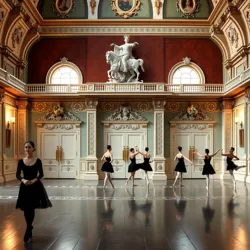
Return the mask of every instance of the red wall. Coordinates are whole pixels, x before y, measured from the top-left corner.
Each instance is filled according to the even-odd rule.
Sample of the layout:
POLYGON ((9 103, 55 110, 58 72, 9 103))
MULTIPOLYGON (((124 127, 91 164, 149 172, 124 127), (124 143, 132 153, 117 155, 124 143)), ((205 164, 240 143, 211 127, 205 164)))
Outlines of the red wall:
MULTIPOLYGON (((133 52, 134 58, 142 58, 144 62, 145 73, 142 72, 140 78, 145 82, 168 82, 168 73, 173 66, 187 56, 191 58, 193 62, 199 65, 204 72, 207 83, 222 83, 222 56, 218 47, 210 39, 188 38, 167 38, 160 36, 137 36, 131 37, 130 42, 138 42, 139 44, 133 52)), ((92 37, 70 38, 52 38, 42 39, 32 47, 29 58, 28 79, 28 83, 45 83, 46 75, 50 67, 57 62, 64 56, 79 67, 83 75, 84 82, 107 82, 107 70, 110 68, 105 59, 105 53, 109 50, 114 50, 109 44, 114 43, 119 45, 124 43, 122 36, 90 36, 92 37)))
POLYGON ((220 50, 210 39, 194 38, 166 38, 165 41, 165 67, 166 73, 165 78, 165 82, 168 82, 168 74, 172 67, 179 62, 186 56, 190 58, 192 62, 196 63, 203 71, 205 75, 205 79, 206 83, 222 83, 222 55, 220 50))

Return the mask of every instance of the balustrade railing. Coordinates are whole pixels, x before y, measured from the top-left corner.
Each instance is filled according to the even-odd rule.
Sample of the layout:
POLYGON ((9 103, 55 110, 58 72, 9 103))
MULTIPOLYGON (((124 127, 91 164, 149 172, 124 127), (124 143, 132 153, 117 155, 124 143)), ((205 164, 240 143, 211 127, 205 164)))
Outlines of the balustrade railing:
POLYGON ((150 94, 159 93, 166 94, 170 93, 187 94, 226 94, 235 89, 241 86, 246 83, 250 82, 250 68, 247 69, 239 75, 231 80, 224 84, 176 84, 154 83, 97 83, 75 84, 27 84, 10 74, 4 69, 0 68, 0 80, 8 86, 24 93, 29 94, 44 94, 53 95, 60 94, 71 95, 84 93, 88 94, 95 93, 115 92, 120 93, 145 93, 150 94))

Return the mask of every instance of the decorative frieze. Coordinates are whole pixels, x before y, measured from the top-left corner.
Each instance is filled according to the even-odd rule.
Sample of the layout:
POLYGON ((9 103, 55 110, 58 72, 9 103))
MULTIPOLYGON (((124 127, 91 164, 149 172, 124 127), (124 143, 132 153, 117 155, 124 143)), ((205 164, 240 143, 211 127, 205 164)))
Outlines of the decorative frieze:
POLYGON ((88 113, 87 122, 88 120, 88 155, 95 155, 95 129, 96 131, 95 114, 93 113, 88 113))
POLYGON ((24 33, 23 29, 19 26, 17 27, 13 30, 11 37, 12 43, 12 48, 14 48, 14 49, 18 47, 19 47, 19 46, 21 43, 22 39, 24 35, 24 33))
POLYGON ((161 35, 171 34, 175 35, 182 34, 188 34, 209 36, 210 32, 210 27, 204 27, 200 26, 196 27, 185 27, 181 26, 177 27, 150 26, 144 26, 146 27, 141 26, 136 27, 128 26, 113 26, 115 27, 107 26, 86 26, 82 27, 40 27, 40 35, 47 34, 76 34, 80 35, 93 34, 97 34, 101 35, 106 34, 124 34, 128 33, 132 35, 135 34, 163 34, 161 35))
POLYGON ((237 31, 235 27, 231 26, 230 25, 227 35, 229 40, 232 47, 234 47, 236 49, 238 48, 239 36, 237 31))
POLYGON ((162 0, 155 0, 154 4, 155 4, 156 11, 157 15, 160 15, 160 9, 162 8, 163 4, 161 1, 162 0))
POLYGON ((1 3, 0 6, 0 27, 1 25, 2 24, 6 14, 6 11, 3 5, 1 3))

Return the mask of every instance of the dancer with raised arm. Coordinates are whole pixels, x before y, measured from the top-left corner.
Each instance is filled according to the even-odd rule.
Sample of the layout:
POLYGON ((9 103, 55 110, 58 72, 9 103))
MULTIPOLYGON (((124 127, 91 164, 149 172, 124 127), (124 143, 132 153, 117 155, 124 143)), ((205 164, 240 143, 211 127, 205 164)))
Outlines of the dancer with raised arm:
POLYGON ((209 149, 205 149, 205 155, 203 155, 197 152, 194 152, 194 154, 196 154, 201 157, 203 158, 205 164, 204 164, 203 168, 202 175, 206 175, 206 182, 207 184, 206 189, 209 190, 209 186, 210 182, 209 175, 212 175, 216 173, 213 167, 210 162, 212 157, 213 157, 222 149, 217 150, 215 154, 209 155, 209 149))
POLYGON ((179 175, 181 179, 180 182, 180 187, 184 186, 182 184, 183 177, 182 175, 187 172, 186 169, 184 159, 188 161, 191 164, 193 164, 192 161, 191 161, 182 154, 182 147, 180 146, 178 146, 178 151, 179 151, 177 155, 175 157, 174 161, 177 160, 178 160, 178 162, 175 168, 175 170, 177 173, 175 180, 173 184, 173 188, 175 185, 175 184, 179 177, 179 175))
POLYGON ((32 239, 32 235, 33 223, 35 216, 35 209, 44 209, 52 206, 45 189, 40 179, 42 179, 44 175, 43 172, 42 163, 40 159, 33 156, 33 152, 35 151, 35 145, 33 141, 27 141, 24 146, 25 155, 26 155, 23 159, 19 160, 17 169, 16 174, 16 178, 21 182, 17 201, 16 206, 17 209, 21 209, 24 213, 25 220, 27 225, 26 231, 24 235, 24 241, 25 243, 32 239), (21 176, 21 172, 23 172, 23 177, 21 176))
POLYGON ((222 156, 226 156, 227 158, 227 170, 229 170, 229 172, 232 177, 234 184, 235 186, 236 184, 236 182, 235 177, 233 171, 236 170, 236 171, 240 169, 240 168, 244 168, 247 166, 237 166, 232 160, 234 159, 239 160, 239 158, 235 155, 234 154, 235 148, 233 147, 231 147, 229 151, 229 154, 223 154, 222 150, 221 149, 221 154, 222 156))
POLYGON ((113 189, 114 189, 114 186, 112 182, 111 176, 110 174, 114 172, 113 167, 111 163, 113 159, 111 151, 112 151, 112 149, 111 145, 107 145, 107 150, 104 154, 101 159, 103 162, 103 160, 105 161, 103 165, 102 166, 101 170, 106 173, 105 174, 103 189, 105 189, 107 184, 107 180, 109 180, 110 183, 113 189))
POLYGON ((125 184, 126 187, 128 184, 128 182, 131 178, 132 180, 132 186, 133 188, 138 185, 133 184, 135 183, 134 182, 135 173, 139 168, 138 164, 136 164, 136 160, 135 156, 140 153, 139 152, 139 151, 137 147, 136 148, 136 152, 134 148, 131 148, 130 151, 129 158, 131 162, 129 166, 128 167, 128 172, 132 173, 131 174, 127 180, 125 184))
POLYGON ((144 160, 144 162, 140 164, 138 164, 139 166, 139 168, 143 169, 145 171, 145 175, 147 183, 147 186, 149 186, 150 182, 149 183, 148 173, 146 172, 151 171, 153 171, 151 165, 149 164, 153 162, 154 161, 150 161, 151 155, 148 153, 149 149, 147 146, 145 149, 145 152, 141 153, 143 152, 139 152, 142 156, 143 154, 144 160))

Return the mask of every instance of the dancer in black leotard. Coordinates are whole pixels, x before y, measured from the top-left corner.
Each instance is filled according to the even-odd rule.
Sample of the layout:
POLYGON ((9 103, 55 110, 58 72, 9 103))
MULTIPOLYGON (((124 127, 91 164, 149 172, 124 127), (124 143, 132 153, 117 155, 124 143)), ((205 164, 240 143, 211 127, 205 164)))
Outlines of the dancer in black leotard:
POLYGON ((235 155, 233 153, 235 149, 234 147, 230 147, 232 148, 230 149, 229 154, 223 154, 221 151, 221 155, 224 156, 228 157, 227 158, 227 169, 231 175, 235 186, 236 186, 236 182, 233 171, 236 170, 236 171, 240 169, 241 168, 247 167, 245 166, 238 166, 232 161, 235 157, 236 160, 239 160, 239 158, 235 155))
POLYGON ((198 152, 194 152, 194 154, 196 154, 201 157, 203 158, 205 164, 204 164, 203 168, 202 175, 206 175, 206 180, 207 184, 206 189, 209 190, 209 186, 210 182, 209 175, 211 175, 215 174, 215 172, 211 164, 210 165, 211 158, 215 156, 220 150, 220 149, 216 151, 217 152, 211 155, 209 155, 209 149, 205 149, 205 155, 199 154, 198 152))
POLYGON ((44 209, 52 206, 52 205, 49 199, 46 191, 41 181, 44 175, 43 172, 42 162, 40 159, 33 156, 33 152, 35 151, 35 144, 31 141, 27 141, 24 146, 26 156, 23 159, 19 160, 17 169, 16 174, 17 179, 21 182, 17 201, 16 208, 24 211, 24 216, 26 221, 27 227, 24 237, 24 241, 25 243, 32 239, 32 235, 33 223, 35 216, 35 209, 44 209), (21 177, 21 171, 24 174, 21 177))
POLYGON ((138 152, 143 155, 144 159, 144 162, 140 164, 138 164, 139 166, 139 168, 143 169, 145 171, 145 175, 147 183, 147 186, 149 186, 150 182, 149 183, 148 173, 146 172, 151 171, 153 171, 151 165, 149 164, 153 162, 154 161, 150 161, 151 155, 148 153, 149 149, 148 147, 145 148, 145 152, 141 153, 143 152, 138 152))
POLYGON ((113 159, 111 151, 112 149, 111 145, 107 145, 107 150, 102 157, 101 160, 105 160, 104 164, 103 164, 101 169, 104 173, 105 172, 104 186, 102 187, 105 189, 107 182, 108 179, 113 188, 114 190, 114 185, 113 185, 110 173, 112 173, 114 172, 113 167, 111 163, 113 159))
POLYGON ((179 176, 181 176, 180 185, 181 187, 182 185, 182 174, 187 172, 186 169, 184 159, 185 159, 192 164, 194 164, 191 161, 182 154, 182 148, 180 145, 178 148, 179 152, 175 157, 174 161, 177 160, 178 160, 178 162, 176 166, 175 170, 177 173, 175 180, 173 184, 173 188, 174 187, 177 180, 178 180, 179 176))
POLYGON ((125 184, 126 187, 127 185, 129 180, 132 178, 132 184, 133 182, 132 187, 138 186, 134 184, 134 179, 135 173, 139 168, 138 164, 136 164, 136 160, 135 156, 140 152, 138 151, 140 150, 136 149, 136 153, 134 149, 135 148, 131 148, 130 150, 130 154, 129 157, 131 161, 130 165, 128 167, 128 172, 132 173, 131 174, 127 180, 125 184))

